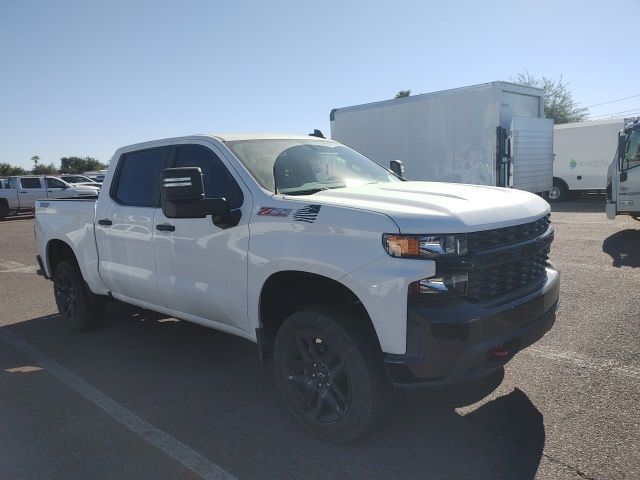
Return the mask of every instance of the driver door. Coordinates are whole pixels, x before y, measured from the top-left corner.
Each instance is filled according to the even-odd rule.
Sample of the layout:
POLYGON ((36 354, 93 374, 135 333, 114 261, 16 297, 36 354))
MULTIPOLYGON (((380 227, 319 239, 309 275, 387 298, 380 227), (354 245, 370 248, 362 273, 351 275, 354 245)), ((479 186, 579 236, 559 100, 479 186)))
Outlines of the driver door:
POLYGON ((211 214, 204 218, 166 218, 160 208, 156 211, 154 221, 154 245, 157 262, 157 281, 160 294, 168 308, 196 317, 202 323, 209 321, 217 325, 223 324, 248 333, 247 294, 247 279, 249 234, 248 223, 252 202, 250 192, 227 163, 223 154, 208 142, 176 145, 170 163, 170 167, 198 167, 202 170, 206 198, 226 198, 230 203, 231 213, 223 218, 212 218, 211 214))

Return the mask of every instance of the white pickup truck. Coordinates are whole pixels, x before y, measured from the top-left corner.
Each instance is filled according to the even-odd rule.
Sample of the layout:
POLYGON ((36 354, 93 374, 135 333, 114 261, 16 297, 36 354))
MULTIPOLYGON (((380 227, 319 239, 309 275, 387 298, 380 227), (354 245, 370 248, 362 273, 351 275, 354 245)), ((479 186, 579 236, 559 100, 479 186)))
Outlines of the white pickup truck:
POLYGON ((28 211, 33 211, 37 199, 56 198, 95 198, 99 192, 99 187, 86 186, 82 185, 72 185, 56 177, 40 176, 13 176, 8 178, 0 191, 0 220, 12 214, 28 211))
POLYGON ((115 152, 97 200, 42 200, 36 204, 36 230, 41 275, 53 279, 59 314, 79 331, 97 324, 106 299, 112 298, 256 341, 261 360, 272 356, 278 388, 293 416, 315 434, 338 443, 354 439, 377 426, 391 407, 395 389, 421 390, 463 382, 498 370, 519 351, 541 338, 553 325, 559 297, 559 274, 547 260, 553 236, 547 203, 539 196, 514 189, 433 182, 409 182, 340 143, 320 138, 290 135, 215 135, 167 139, 125 147, 115 152))

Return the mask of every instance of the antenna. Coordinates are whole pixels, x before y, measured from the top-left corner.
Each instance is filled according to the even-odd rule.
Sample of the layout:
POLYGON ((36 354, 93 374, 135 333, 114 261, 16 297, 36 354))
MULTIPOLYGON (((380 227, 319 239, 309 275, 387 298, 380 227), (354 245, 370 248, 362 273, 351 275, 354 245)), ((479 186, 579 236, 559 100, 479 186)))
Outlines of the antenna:
POLYGON ((326 138, 323 134, 319 129, 314 129, 313 133, 310 133, 309 136, 312 136, 320 138, 326 138))

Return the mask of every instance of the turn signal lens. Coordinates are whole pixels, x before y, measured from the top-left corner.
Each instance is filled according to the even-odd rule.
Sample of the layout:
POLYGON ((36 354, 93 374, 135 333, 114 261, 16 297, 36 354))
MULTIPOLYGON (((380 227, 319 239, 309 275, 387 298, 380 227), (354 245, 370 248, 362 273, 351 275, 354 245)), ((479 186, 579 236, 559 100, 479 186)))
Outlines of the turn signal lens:
POLYGON ((430 259, 446 255, 467 255, 467 239, 466 235, 415 235, 390 234, 383 234, 383 245, 386 251, 393 257, 430 259))

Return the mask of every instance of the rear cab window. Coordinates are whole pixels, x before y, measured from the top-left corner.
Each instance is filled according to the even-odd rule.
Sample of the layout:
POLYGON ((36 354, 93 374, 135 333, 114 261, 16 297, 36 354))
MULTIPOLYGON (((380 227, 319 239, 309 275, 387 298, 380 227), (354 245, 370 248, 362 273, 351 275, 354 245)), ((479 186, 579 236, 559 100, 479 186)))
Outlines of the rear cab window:
POLYGON ((40 178, 21 178, 20 180, 21 188, 26 189, 41 189, 42 187, 41 181, 40 178))
POLYGON ((110 192, 111 198, 121 205, 144 207, 160 207, 160 186, 161 172, 166 166, 171 146, 165 146, 129 152, 121 155, 110 192))

